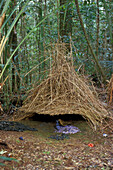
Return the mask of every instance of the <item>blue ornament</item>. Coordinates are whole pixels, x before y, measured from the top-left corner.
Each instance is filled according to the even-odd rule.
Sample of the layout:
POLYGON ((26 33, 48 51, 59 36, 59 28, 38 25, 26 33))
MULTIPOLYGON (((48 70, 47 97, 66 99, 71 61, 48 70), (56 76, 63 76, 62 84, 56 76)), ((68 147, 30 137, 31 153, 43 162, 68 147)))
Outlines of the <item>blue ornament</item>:
POLYGON ((56 120, 56 129, 59 130, 60 130, 61 126, 60 127, 59 122, 60 121, 56 120))
POLYGON ((23 137, 19 137, 20 140, 24 140, 23 137))

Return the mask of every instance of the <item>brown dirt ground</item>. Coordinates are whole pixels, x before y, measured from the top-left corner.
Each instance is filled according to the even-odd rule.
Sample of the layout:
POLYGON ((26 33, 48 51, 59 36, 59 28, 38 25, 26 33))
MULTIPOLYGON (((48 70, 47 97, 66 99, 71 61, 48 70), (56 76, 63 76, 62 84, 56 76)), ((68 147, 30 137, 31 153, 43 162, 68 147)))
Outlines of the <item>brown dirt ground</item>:
MULTIPOLYGON (((113 168, 113 158, 112 160, 113 155, 112 148, 113 150, 112 134, 111 129, 105 128, 102 130, 93 131, 85 121, 73 121, 72 124, 76 126, 82 131, 76 134, 70 135, 70 139, 58 140, 48 138, 49 136, 54 134, 54 128, 55 122, 49 122, 29 121, 25 121, 21 123, 24 123, 39 130, 34 132, 30 131, 21 132, 7 131, 0 131, 0 151, 8 151, 0 156, 6 156, 12 158, 16 158, 19 162, 13 161, 5 161, 0 158, 0 163, 4 163, 6 166, 0 166, 0 169, 7 170, 13 169, 16 170, 72 170, 76 169, 80 170, 85 169, 96 169, 109 170, 113 168), (95 147, 89 147, 88 144, 93 143, 95 147), (21 135, 24 140, 18 140, 21 135), (106 132, 107 137, 102 136, 106 132)), ((111 127, 112 123, 110 126, 111 127)))

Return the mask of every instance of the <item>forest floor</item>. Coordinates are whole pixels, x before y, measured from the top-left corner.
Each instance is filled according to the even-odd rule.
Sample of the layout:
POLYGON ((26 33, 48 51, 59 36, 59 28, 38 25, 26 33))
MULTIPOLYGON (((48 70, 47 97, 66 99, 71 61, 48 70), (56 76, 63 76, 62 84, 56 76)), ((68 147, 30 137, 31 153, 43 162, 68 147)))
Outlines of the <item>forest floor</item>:
POLYGON ((0 169, 7 170, 13 169, 16 170, 76 170, 89 169, 87 170, 93 169, 100 170, 98 169, 107 170, 111 170, 113 167, 113 140, 113 135, 110 129, 106 128, 102 130, 93 131, 86 121, 82 120, 77 121, 75 120, 71 122, 81 130, 78 133, 69 135, 69 139, 59 140, 52 139, 47 137, 55 134, 54 130, 55 122, 31 121, 24 121, 20 122, 38 129, 38 131, 26 131, 22 132, 8 131, 0 131, 0 156, 4 156, 17 159, 17 161, 11 161, 0 159, 0 163, 6 164, 4 166, 0 166, 0 169), (19 137, 23 137, 23 140, 20 140, 19 137), (94 144, 89 146, 88 144, 94 144))

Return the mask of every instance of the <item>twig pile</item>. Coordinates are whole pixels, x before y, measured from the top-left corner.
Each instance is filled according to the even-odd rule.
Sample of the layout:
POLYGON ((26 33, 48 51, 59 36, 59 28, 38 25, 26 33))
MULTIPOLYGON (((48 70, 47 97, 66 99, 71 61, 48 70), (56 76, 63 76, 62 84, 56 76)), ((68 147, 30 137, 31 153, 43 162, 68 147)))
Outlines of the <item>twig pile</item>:
POLYGON ((103 118, 107 113, 107 112, 103 107, 97 97, 95 97, 93 91, 91 91, 89 86, 85 83, 82 78, 80 78, 73 68, 72 59, 72 52, 70 52, 70 55, 66 56, 66 49, 65 44, 59 44, 57 43, 54 49, 54 55, 52 56, 53 62, 53 63, 50 69, 50 73, 47 78, 47 79, 43 80, 35 89, 34 88, 26 100, 24 105, 23 106, 20 110, 26 112, 23 116, 23 118, 28 116, 32 114, 30 113, 47 114, 51 115, 68 114, 77 114, 81 115, 85 118, 94 126, 96 126, 103 118))

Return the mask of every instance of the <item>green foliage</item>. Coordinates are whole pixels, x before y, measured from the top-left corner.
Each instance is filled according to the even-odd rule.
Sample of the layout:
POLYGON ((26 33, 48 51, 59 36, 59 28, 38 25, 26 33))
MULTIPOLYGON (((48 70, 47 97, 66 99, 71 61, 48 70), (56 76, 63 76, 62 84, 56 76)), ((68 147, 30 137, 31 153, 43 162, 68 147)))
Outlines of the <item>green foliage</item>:
POLYGON ((1 163, 0 162, 0 166, 5 166, 5 164, 1 163))
MULTIPOLYGON (((5 43, 6 40, 9 36, 14 26, 19 18, 23 12, 29 1, 30 0, 28 0, 23 7, 16 17, 14 21, 12 23, 8 30, 7 34, 4 40, 4 43, 5 43)), ((16 51, 15 49, 15 52, 12 53, 12 54, 5 65, 0 76, 0 80, 6 68, 10 61, 16 51)), ((4 7, 5 9, 7 8, 5 7, 4 7)), ((7 5, 7 0, 6 3, 7 5)), ((5 6, 6 6, 6 5, 5 4, 5 6)), ((4 12, 4 9, 3 10, 4 12)), ((3 44, 3 45, 4 45, 4 44, 3 44)))
MULTIPOLYGON (((0 156, 0 160, 1 159, 5 161, 14 161, 18 162, 18 160, 14 158, 7 157, 3 156, 0 156)), ((3 163, 0 163, 0 166, 7 166, 3 163)))
POLYGON ((13 160, 17 162, 18 162, 18 160, 14 158, 7 157, 3 156, 0 156, 0 159, 7 161, 12 161, 13 160))
MULTIPOLYGON (((2 11, 1 16, 2 16, 4 12, 6 12, 8 7, 11 0, 6 0, 4 7, 2 11)), ((3 3, 3 1, 1 1, 0 7, 2 7, 3 3)))
MULTIPOLYGON (((8 103, 4 103, 5 107, 11 102, 8 96, 13 96, 16 94, 12 94, 12 86, 13 74, 12 70, 14 69, 14 74, 17 76, 19 73, 20 82, 20 86, 19 91, 15 89, 16 93, 22 93, 34 87, 34 84, 38 82, 38 83, 48 75, 50 67, 50 63, 52 62, 51 55, 51 44, 58 42, 58 36, 60 24, 60 13, 63 12, 64 14, 64 24, 71 22, 68 18, 72 18, 72 31, 73 53, 73 59, 76 72, 81 66, 81 73, 84 69, 84 74, 92 74, 97 71, 95 62, 91 54, 82 30, 76 8, 75 7, 75 1, 71 1, 67 0, 65 4, 61 7, 59 3, 60 1, 44 1, 38 1, 32 0, 22 1, 16 0, 14 5, 13 0, 0 1, 0 8, 4 10, 1 11, 1 16, 6 10, 6 17, 1 29, 1 37, 5 36, 4 42, 8 38, 3 55, 3 63, 0 63, 0 68, 2 69, 2 73, 0 75, 0 80, 5 79, 6 75, 9 75, 9 79, 4 88, 6 90, 4 94, 5 98, 10 101, 8 103), (13 30, 17 37, 17 46, 12 40, 12 32, 13 30), (73 11, 67 16, 68 8, 73 11), (13 21, 12 18, 15 13, 16 15, 13 21), (15 49, 13 51, 13 45, 16 45, 15 49), (14 62, 11 62, 13 58, 14 58, 14 62), (12 8, 7 8, 10 6, 12 8), (15 53, 18 52, 18 54, 15 53)), ((100 0, 99 3, 99 38, 98 55, 97 57, 107 76, 109 79, 113 71, 113 49, 111 31, 113 27, 111 23, 113 17, 112 8, 113 10, 113 5, 110 1, 106 1, 106 5, 104 0, 100 0)), ((97 12, 98 8, 96 2, 88 0, 86 1, 79 1, 79 6, 85 28, 94 51, 96 54, 97 32, 97 12)), ((69 42, 69 36, 65 36, 66 42, 69 42)))

